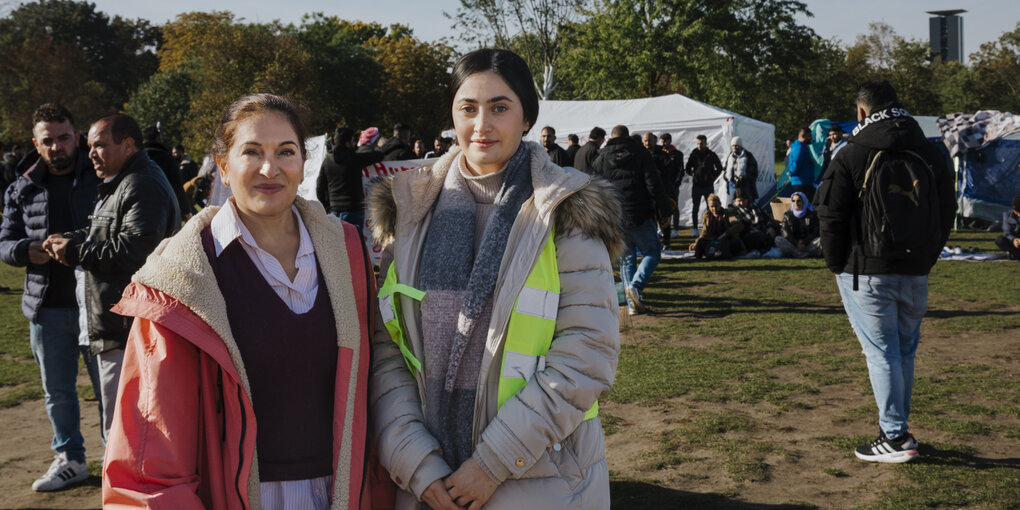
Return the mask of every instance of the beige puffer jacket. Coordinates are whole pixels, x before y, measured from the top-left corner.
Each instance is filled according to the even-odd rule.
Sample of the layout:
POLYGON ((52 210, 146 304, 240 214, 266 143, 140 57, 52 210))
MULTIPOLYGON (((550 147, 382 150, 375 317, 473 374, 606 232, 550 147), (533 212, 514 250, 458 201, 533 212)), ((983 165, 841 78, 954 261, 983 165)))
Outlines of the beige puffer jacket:
MULTIPOLYGON (((602 428, 599 419, 584 421, 585 411, 610 390, 615 375, 619 346, 618 307, 611 262, 618 255, 622 241, 620 204, 613 187, 574 169, 555 166, 540 145, 532 143, 530 152, 534 195, 524 203, 510 232, 493 298, 493 309, 476 397, 473 432, 476 453, 501 484, 486 505, 486 509, 609 508, 609 482, 602 428), (561 288, 556 332, 543 369, 497 411, 497 391, 508 320, 516 298, 539 255, 554 223, 561 288)), ((426 430, 423 415, 424 378, 413 379, 398 349, 377 316, 370 390, 370 404, 380 460, 402 490, 397 499, 397 509, 414 509, 424 489, 460 466, 447 466, 440 453, 438 441, 426 430)), ((419 260, 433 209, 447 172, 460 153, 456 148, 433 165, 391 178, 373 187, 368 200, 373 237, 384 249, 382 276, 393 259, 399 282, 416 286, 419 260)), ((415 301, 401 295, 404 330, 415 356, 422 358, 420 310, 415 301)))

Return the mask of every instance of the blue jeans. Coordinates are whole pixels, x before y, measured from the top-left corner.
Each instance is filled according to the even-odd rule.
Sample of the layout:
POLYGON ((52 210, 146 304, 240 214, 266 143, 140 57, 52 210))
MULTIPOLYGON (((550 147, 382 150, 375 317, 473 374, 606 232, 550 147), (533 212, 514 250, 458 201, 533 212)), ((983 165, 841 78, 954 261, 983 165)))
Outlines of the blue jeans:
POLYGON ((655 219, 648 219, 645 223, 625 232, 625 249, 621 259, 621 276, 625 285, 635 288, 640 291, 644 289, 648 279, 659 263, 661 256, 659 240, 655 219), (643 257, 639 267, 636 261, 637 255, 635 250, 640 250, 643 257))
MULTIPOLYGON (((100 394, 96 361, 88 352, 88 346, 79 346, 78 337, 79 333, 78 310, 71 308, 41 308, 34 321, 30 321, 30 342, 34 357, 40 368, 42 384, 44 390, 46 411, 54 432, 51 448, 59 453, 66 453, 71 460, 85 461, 84 441, 80 429, 80 412, 76 383, 79 367, 78 362, 79 356, 83 356, 97 398, 100 394)), ((100 414, 102 417, 102 406, 100 402, 100 414)))
POLYGON ((919 342, 921 322, 927 308, 928 276, 891 275, 859 275, 859 291, 853 291, 853 274, 843 273, 836 277, 845 310, 866 356, 870 379, 879 414, 880 427, 887 437, 894 438, 907 433, 914 374, 914 357, 919 342))
POLYGON ((329 213, 341 220, 350 223, 358 228, 359 233, 363 230, 365 214, 364 210, 359 211, 355 211, 333 212, 329 213))

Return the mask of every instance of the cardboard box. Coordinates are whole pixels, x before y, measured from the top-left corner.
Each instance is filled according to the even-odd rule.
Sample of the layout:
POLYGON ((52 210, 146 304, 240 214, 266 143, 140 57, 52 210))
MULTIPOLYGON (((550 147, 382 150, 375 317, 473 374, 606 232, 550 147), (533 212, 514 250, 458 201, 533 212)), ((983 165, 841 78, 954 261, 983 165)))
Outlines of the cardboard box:
POLYGON ((781 223, 786 212, 791 209, 791 199, 788 197, 777 197, 770 202, 773 218, 777 221, 781 223))

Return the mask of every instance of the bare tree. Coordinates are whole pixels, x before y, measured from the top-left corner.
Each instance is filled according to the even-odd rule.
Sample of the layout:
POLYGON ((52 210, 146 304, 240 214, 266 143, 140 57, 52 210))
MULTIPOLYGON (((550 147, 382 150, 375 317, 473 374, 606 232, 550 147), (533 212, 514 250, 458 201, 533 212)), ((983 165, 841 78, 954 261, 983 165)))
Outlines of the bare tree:
POLYGON ((514 50, 522 56, 532 69, 541 69, 541 77, 536 74, 535 85, 541 99, 547 99, 556 87, 555 70, 561 49, 558 38, 560 29, 565 25, 575 21, 581 16, 580 11, 582 0, 461 0, 461 6, 454 15, 443 13, 454 22, 453 28, 460 31, 460 39, 470 44, 483 45, 490 44, 498 48, 514 50))

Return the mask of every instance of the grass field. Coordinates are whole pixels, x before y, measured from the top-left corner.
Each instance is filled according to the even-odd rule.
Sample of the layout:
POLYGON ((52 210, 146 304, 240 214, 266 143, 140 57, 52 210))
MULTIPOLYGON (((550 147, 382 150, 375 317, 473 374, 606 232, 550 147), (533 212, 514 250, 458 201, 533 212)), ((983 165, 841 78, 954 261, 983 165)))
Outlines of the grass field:
MULTIPOLYGON (((622 346, 616 384, 602 407, 611 472, 613 508, 910 508, 931 507, 1020 508, 1020 263, 939 262, 931 274, 929 306, 919 351, 911 426, 923 446, 920 461, 896 466, 864 464, 853 458, 853 446, 874 438, 877 420, 864 361, 844 313, 831 275, 820 260, 763 260, 712 261, 663 261, 644 296, 653 314, 621 320, 622 346)), ((0 410, 41 396, 38 373, 29 349, 27 324, 19 311, 23 270, 0 265, 0 284, 12 288, 0 296, 0 410)), ((994 251, 989 232, 958 232, 949 244, 994 251)))
MULTIPOLYGON (((642 439, 650 444, 636 470, 652 479, 643 481, 632 473, 614 472, 614 506, 633 508, 671 507, 683 501, 699 506, 743 508, 755 486, 776 483, 772 473, 780 464, 806 475, 849 479, 848 468, 859 469, 852 447, 875 438, 877 418, 863 357, 845 315, 832 277, 820 260, 746 260, 719 262, 684 261, 664 261, 644 297, 656 316, 625 325, 617 380, 606 404, 610 451, 617 442, 612 436, 627 433, 626 417, 614 417, 615 403, 635 415, 634 405, 660 409, 674 418, 642 439), (766 424, 806 421, 834 395, 849 396, 856 403, 819 422, 858 430, 850 435, 788 426, 813 445, 793 447, 766 424), (828 464, 803 466, 804 450, 829 448, 836 459, 828 464), (698 489, 706 484, 722 490, 714 495, 698 489)), ((860 499, 860 506, 878 508, 961 507, 1020 508, 1020 459, 990 460, 974 455, 984 443, 1006 442, 1020 452, 1020 379, 1017 374, 1020 339, 1020 263, 941 262, 931 274, 929 307, 919 352, 911 423, 923 445, 921 461, 907 465, 878 467, 888 475, 870 500, 860 499), (925 338, 948 339, 969 333, 1001 338, 1004 350, 990 353, 986 362, 945 360, 928 352, 925 338)), ((989 232, 961 232, 952 237, 951 244, 994 251, 989 232)), ((783 503, 811 507, 847 506, 847 502, 803 500, 793 491, 783 503)))

